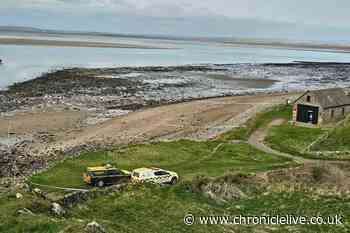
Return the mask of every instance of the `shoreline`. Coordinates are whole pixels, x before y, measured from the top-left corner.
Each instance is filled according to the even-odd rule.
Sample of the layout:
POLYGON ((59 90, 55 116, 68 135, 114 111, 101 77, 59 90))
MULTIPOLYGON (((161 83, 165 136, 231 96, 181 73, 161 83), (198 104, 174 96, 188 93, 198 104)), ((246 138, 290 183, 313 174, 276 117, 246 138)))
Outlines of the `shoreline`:
MULTIPOLYGON (((51 39, 45 38, 18 37, 6 36, 0 36, 0 45, 37 46, 64 47, 80 47, 103 48, 117 48, 140 49, 179 49, 175 47, 153 45, 141 45, 129 43, 109 42, 97 41, 75 40, 56 38, 51 39)), ((281 49, 301 51, 319 52, 336 53, 350 53, 350 45, 323 44, 299 43, 288 42, 284 43, 285 42, 251 41, 225 41, 221 42, 208 42, 220 45, 232 47, 246 47, 272 49, 281 49)))
POLYGON ((258 42, 238 41, 225 41, 222 45, 233 47, 248 47, 257 48, 278 49, 294 50, 301 51, 320 52, 335 53, 350 53, 350 46, 344 45, 319 44, 298 43, 294 43, 272 42, 258 42))
POLYGON ((235 96, 260 93, 274 93, 300 91, 305 85, 317 87, 317 89, 328 88, 333 86, 346 87, 350 86, 350 63, 296 61, 292 63, 233 64, 212 64, 169 66, 147 66, 103 68, 66 68, 43 74, 39 77, 18 83, 15 83, 0 91, 0 99, 3 104, 0 108, 0 112, 11 111, 21 106, 30 106, 44 104, 48 101, 55 103, 64 101, 79 106, 88 106, 95 105, 107 109, 118 109, 132 111, 149 106, 157 106, 169 103, 174 103, 198 99, 228 96, 235 96), (50 88, 55 85, 55 89, 50 88))
POLYGON ((142 45, 137 45, 124 43, 100 42, 87 41, 65 40, 54 40, 42 39, 24 38, 2 37, 0 37, 0 45, 9 45, 28 46, 26 45, 34 46, 38 46, 61 47, 78 47, 101 48, 115 48, 138 49, 174 49, 176 48, 164 47, 160 46, 142 45))

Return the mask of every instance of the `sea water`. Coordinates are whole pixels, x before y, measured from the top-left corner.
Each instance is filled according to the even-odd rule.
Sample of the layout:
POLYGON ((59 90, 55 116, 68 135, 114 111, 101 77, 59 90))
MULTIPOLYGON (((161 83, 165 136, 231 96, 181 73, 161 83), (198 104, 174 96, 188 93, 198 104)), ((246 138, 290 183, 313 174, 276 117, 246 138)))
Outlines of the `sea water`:
MULTIPOLYGON (((277 63, 299 61, 338 62, 350 62, 350 53, 342 53, 281 49, 226 46, 222 44, 213 43, 176 41, 160 41, 147 39, 132 39, 132 43, 141 45, 148 44, 155 44, 173 48, 171 49, 145 49, 123 48, 96 48, 74 47, 29 46, 27 45, 0 45, 0 59, 4 60, 0 68, 0 90, 16 82, 20 82, 32 79, 39 76, 43 73, 63 68, 78 67, 109 67, 132 66, 184 65, 189 64, 206 64, 210 63, 221 64, 244 63, 267 63, 265 62, 277 63)), ((123 38, 122 41, 127 42, 128 39, 123 38)))

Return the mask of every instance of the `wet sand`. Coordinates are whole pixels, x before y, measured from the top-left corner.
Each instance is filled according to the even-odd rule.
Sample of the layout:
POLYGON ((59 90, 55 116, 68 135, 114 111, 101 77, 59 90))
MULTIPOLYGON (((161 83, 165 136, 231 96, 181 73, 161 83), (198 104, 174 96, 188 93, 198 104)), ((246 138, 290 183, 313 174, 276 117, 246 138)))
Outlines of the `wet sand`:
MULTIPOLYGON (((95 41, 89 41, 67 40, 39 38, 11 37, 0 37, 0 45, 20 45, 43 46, 68 47, 84 47, 107 48, 124 48, 147 49, 175 49, 175 47, 171 47, 156 45, 148 45, 128 43, 105 42, 95 41)), ((247 41, 243 40, 241 41, 237 41, 224 41, 223 44, 227 46, 240 47, 256 47, 278 49, 286 49, 308 51, 328 52, 343 53, 350 53, 350 45, 324 44, 303 43, 283 42, 257 41, 247 41)))
POLYGON ((84 47, 107 48, 123 48, 146 49, 172 49, 168 47, 145 45, 140 45, 121 43, 94 42, 92 41, 81 41, 59 40, 36 39, 28 38, 16 38, 4 37, 0 37, 0 45, 23 45, 40 46, 44 46, 67 47, 84 47))
POLYGON ((343 53, 350 53, 350 46, 348 45, 323 44, 300 43, 298 43, 278 42, 258 41, 226 41, 223 43, 227 46, 240 47, 260 47, 262 48, 281 49, 297 50, 306 51, 322 52, 343 53))
POLYGON ((229 75, 223 74, 208 74, 207 77, 211 79, 221 81, 224 83, 236 85, 238 87, 248 88, 257 89, 265 89, 269 88, 277 82, 279 82, 277 80, 256 78, 246 77, 234 77, 229 75))

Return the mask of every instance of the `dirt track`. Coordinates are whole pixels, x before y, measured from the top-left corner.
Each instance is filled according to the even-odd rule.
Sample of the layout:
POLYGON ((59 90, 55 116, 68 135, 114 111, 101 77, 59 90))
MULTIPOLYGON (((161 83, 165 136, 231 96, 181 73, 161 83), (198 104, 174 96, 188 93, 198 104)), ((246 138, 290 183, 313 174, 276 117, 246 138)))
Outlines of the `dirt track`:
POLYGON ((295 156, 275 150, 270 147, 264 143, 264 141, 270 128, 274 126, 277 126, 282 124, 286 121, 283 119, 276 119, 271 122, 270 123, 267 127, 256 130, 250 137, 248 141, 248 143, 259 150, 263 151, 270 154, 274 154, 280 156, 293 159, 298 162, 301 163, 314 162, 314 160, 307 159, 300 157, 295 156))

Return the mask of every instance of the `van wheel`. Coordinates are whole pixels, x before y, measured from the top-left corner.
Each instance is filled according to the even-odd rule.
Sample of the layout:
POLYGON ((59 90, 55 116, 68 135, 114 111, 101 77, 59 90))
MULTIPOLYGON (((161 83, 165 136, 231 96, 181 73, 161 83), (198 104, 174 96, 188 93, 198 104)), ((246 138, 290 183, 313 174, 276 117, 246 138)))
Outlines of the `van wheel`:
POLYGON ((104 182, 105 181, 101 180, 97 182, 97 186, 100 187, 104 187, 104 182))
POLYGON ((170 183, 173 185, 175 185, 177 183, 177 179, 178 178, 174 177, 172 178, 170 183))

